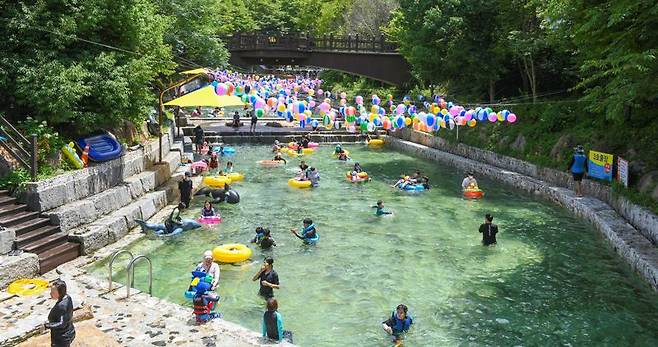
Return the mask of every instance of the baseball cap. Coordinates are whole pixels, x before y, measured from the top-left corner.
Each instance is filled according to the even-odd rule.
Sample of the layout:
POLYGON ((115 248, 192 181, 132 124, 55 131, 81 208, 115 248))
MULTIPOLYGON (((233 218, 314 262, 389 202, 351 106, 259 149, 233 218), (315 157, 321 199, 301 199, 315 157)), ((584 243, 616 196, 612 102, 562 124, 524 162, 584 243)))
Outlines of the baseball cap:
POLYGON ((208 258, 212 259, 213 258, 213 254, 212 251, 208 250, 204 252, 204 259, 208 259, 208 258))

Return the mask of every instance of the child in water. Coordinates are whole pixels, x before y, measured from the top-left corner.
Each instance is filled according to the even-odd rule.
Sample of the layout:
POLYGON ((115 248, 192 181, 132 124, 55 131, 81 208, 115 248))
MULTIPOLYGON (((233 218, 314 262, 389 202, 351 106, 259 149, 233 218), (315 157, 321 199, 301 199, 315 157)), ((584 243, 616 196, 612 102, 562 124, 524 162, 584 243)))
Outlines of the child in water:
POLYGON ((211 156, 210 162, 208 163, 208 167, 212 170, 214 170, 218 168, 219 167, 219 163, 217 153, 213 152, 211 156))
POLYGON ((347 161, 351 159, 347 154, 345 151, 341 151, 338 156, 338 160, 343 161, 347 161))
POLYGON ((210 284, 201 281, 196 287, 197 291, 193 299, 194 314, 196 318, 197 323, 204 323, 216 318, 222 318, 221 314, 216 312, 212 312, 220 298, 216 293, 209 292, 210 290, 210 284))
POLYGON ((363 172, 363 170, 359 163, 357 163, 359 162, 355 163, 354 168, 353 170, 357 172, 358 173, 363 172))
POLYGON ((226 174, 231 173, 233 172, 234 166, 233 168, 233 163, 230 161, 228 161, 226 165, 226 167, 224 171, 226 174))
POLYGON ((384 209, 384 205, 383 200, 378 200, 375 206, 372 206, 372 208, 376 208, 376 213, 375 213, 377 216, 388 215, 392 214, 392 212, 386 211, 384 209))
POLYGON ((216 216, 216 213, 210 201, 206 200, 204 204, 204 206, 201 211, 201 216, 202 218, 207 217, 212 217, 216 216))
POLYGON ((293 344, 292 336, 292 332, 283 330, 283 322, 281 314, 278 311, 278 304, 277 300, 273 298, 269 298, 267 301, 267 311, 263 314, 262 331, 262 336, 280 342, 285 339, 289 342, 293 344))
POLYGON ((260 226, 256 228, 256 234, 252 240, 251 239, 251 243, 260 244, 265 235, 265 229, 261 226, 260 226))

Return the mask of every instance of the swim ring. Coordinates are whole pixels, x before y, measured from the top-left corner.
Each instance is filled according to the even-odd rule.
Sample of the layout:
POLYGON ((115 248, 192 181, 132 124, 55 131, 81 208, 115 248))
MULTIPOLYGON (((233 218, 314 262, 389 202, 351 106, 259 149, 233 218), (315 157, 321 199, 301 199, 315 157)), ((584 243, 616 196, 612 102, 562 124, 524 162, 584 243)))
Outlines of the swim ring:
POLYGON ((230 177, 224 176, 205 176, 202 182, 210 187, 223 188, 225 184, 230 184, 232 181, 230 177))
POLYGON ((41 279, 18 279, 10 284, 7 289, 8 294, 15 294, 21 296, 29 296, 38 294, 44 291, 48 288, 48 281, 41 279))
MULTIPOLYGON (((223 153, 226 154, 232 154, 236 153, 236 149, 232 147, 224 147, 223 149, 223 153)), ((215 147, 214 146, 213 151, 219 153, 220 151, 220 147, 215 147)))
POLYGON ((244 176, 243 174, 236 172, 231 172, 233 173, 224 174, 223 176, 229 178, 231 182, 243 181, 245 177, 244 176))
POLYGON ((409 191, 421 191, 425 190, 425 187, 423 185, 419 184, 409 184, 405 186, 403 187, 405 188, 401 188, 402 190, 409 191))
MULTIPOLYGON (((315 142, 309 142, 308 144, 308 148, 305 149, 313 149, 319 147, 319 144, 315 142)), ((295 150, 297 150, 298 146, 297 144, 293 142, 289 142, 288 144, 288 148, 295 150)))
MULTIPOLYGON (((349 151, 347 150, 343 150, 343 151, 347 157, 348 155, 349 157, 349 151)), ((338 158, 338 154, 334 152, 332 155, 334 158, 338 158)))
MULTIPOLYGON (((358 181, 355 182, 355 183, 367 181, 368 177, 369 178, 367 173, 365 172, 361 172, 356 175, 360 178, 364 180, 358 181)), ((351 182, 352 182, 352 174, 351 172, 347 172, 346 175, 347 180, 351 182)))
POLYGON ((261 160, 257 162, 257 163, 265 167, 276 167, 281 165, 285 165, 284 161, 280 160, 261 160))
POLYGON ((310 148, 304 148, 303 147, 301 155, 297 150, 288 149, 287 152, 287 154, 292 157, 294 157, 311 154, 314 152, 314 149, 310 148))
POLYGON ((465 189, 463 193, 464 198, 469 199, 479 199, 483 197, 484 196, 484 192, 478 188, 468 188, 470 189, 465 189))
POLYGON ((311 181, 301 181, 294 178, 292 178, 288 180, 288 185, 298 188, 310 188, 312 184, 311 181))
POLYGON ((211 225, 218 224, 222 221, 221 216, 215 215, 217 216, 201 217, 198 220, 199 223, 207 225, 211 225))
POLYGON ((373 139, 368 142, 369 147, 370 146, 380 146, 384 145, 384 140, 380 139, 373 139))
POLYGON ((213 256, 214 260, 219 262, 226 263, 235 263, 244 261, 250 258, 252 254, 252 250, 245 245, 241 244, 227 244, 218 246, 213 249, 213 256))

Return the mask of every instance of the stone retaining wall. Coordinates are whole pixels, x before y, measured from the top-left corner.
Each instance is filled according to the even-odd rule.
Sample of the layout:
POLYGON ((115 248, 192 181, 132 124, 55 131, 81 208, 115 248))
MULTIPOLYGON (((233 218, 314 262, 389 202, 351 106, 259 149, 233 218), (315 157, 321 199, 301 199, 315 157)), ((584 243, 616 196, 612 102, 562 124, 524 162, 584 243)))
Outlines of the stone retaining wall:
MULTIPOLYGON (((556 186, 573 189, 573 181, 569 173, 538 166, 518 159, 459 143, 449 143, 445 139, 410 129, 403 129, 391 133, 392 136, 467 158, 532 177, 536 178, 556 186)), ((596 198, 610 205, 633 226, 655 245, 658 245, 658 216, 647 209, 634 204, 622 196, 614 195, 610 187, 590 180, 584 180, 582 185, 585 195, 596 198)))
MULTIPOLYGON (((157 140, 147 142, 144 147, 134 151, 126 152, 122 157, 41 181, 28 183, 25 195, 25 199, 29 209, 35 211, 47 211, 77 200, 83 199, 102 192, 120 184, 127 178, 142 172, 151 167, 159 160, 158 155, 159 148, 157 140)), ((171 131, 163 136, 163 157, 169 153, 173 139, 173 135, 171 131)))
MULTIPOLYGON (((545 198, 566 208, 592 223, 611 243, 615 251, 630 264, 632 268, 642 276, 651 286, 654 290, 658 291, 658 251, 655 246, 617 213, 612 207, 593 197, 577 198, 572 190, 554 185, 531 176, 457 155, 416 143, 388 136, 385 141, 387 146, 428 159, 441 162, 465 171, 472 171, 480 175, 491 178, 525 191, 545 198)), ((525 165, 526 173, 532 173, 532 168, 525 165)), ((492 158, 497 155, 492 154, 492 158)))
POLYGON ((23 253, 17 256, 0 255, 0 288, 4 288, 14 281, 21 278, 29 278, 33 277, 39 273, 39 259, 36 254, 28 253, 23 253))

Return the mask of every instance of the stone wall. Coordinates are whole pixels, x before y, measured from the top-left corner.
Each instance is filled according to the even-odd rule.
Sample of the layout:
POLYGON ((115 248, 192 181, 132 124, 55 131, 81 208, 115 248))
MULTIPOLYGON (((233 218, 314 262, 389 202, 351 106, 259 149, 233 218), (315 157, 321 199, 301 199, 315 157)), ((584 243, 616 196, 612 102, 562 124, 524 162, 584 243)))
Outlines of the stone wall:
MULTIPOLYGON (((158 160, 158 140, 153 140, 146 143, 143 148, 125 153, 122 157, 61 175, 42 181, 29 183, 26 190, 25 199, 29 209, 35 211, 47 211, 71 202, 89 197, 121 184, 127 178, 137 174, 153 166, 158 160)), ((167 155, 173 141, 173 136, 171 131, 163 136, 163 156, 167 155)))
MULTIPOLYGON (((649 283, 654 290, 658 291, 658 251, 654 245, 623 218, 611 207, 602 201, 593 197, 577 198, 571 189, 558 186, 531 176, 517 172, 512 169, 504 168, 483 162, 496 157, 496 154, 488 154, 475 151, 476 158, 485 159, 481 161, 471 159, 427 146, 393 137, 387 137, 385 141, 387 146, 428 159, 441 162, 462 170, 475 172, 479 175, 488 177, 525 191, 545 198, 568 209, 577 215, 589 221, 609 240, 614 250, 637 272, 649 283)), ((532 173, 534 169, 521 161, 519 168, 527 173, 532 173)), ((517 159, 502 158, 501 162, 509 164, 517 159)))
MULTIPOLYGON (((506 156, 493 152, 473 147, 460 143, 450 143, 443 139, 426 133, 407 129, 404 129, 390 133, 394 137, 420 144, 446 152, 512 171, 541 180, 556 186, 573 189, 573 181, 569 173, 539 166, 514 158, 506 156)), ((583 190, 585 195, 596 198, 610 205, 634 227, 655 245, 658 245, 658 217, 647 209, 634 204, 622 196, 614 195, 610 187, 590 180, 583 180, 583 190)))
POLYGON ((14 281, 21 278, 30 278, 36 276, 39 272, 39 259, 36 254, 28 253, 22 253, 21 255, 13 256, 0 255, 0 288, 4 288, 14 281))

